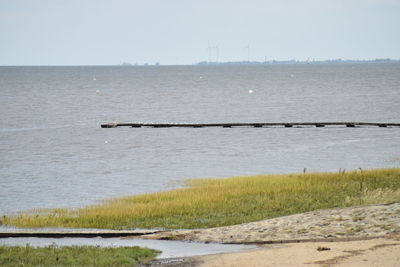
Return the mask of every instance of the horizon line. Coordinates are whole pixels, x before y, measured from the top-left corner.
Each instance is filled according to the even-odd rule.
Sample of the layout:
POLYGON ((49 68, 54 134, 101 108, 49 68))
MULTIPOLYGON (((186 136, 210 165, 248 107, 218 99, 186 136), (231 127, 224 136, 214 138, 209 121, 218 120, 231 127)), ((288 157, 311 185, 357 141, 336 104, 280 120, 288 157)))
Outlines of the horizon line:
POLYGON ((378 63, 399 62, 400 59, 388 58, 362 59, 343 59, 337 58, 335 59, 313 60, 298 60, 294 59, 284 60, 277 60, 273 59, 265 61, 249 61, 245 60, 237 61, 223 61, 219 62, 215 61, 200 61, 195 63, 187 64, 162 64, 158 62, 153 64, 149 63, 132 63, 124 62, 117 64, 8 64, 0 65, 0 67, 97 67, 142 67, 150 67, 173 66, 190 66, 221 65, 264 65, 283 64, 287 65, 294 64, 319 64, 323 63, 327 64, 364 63, 378 63))

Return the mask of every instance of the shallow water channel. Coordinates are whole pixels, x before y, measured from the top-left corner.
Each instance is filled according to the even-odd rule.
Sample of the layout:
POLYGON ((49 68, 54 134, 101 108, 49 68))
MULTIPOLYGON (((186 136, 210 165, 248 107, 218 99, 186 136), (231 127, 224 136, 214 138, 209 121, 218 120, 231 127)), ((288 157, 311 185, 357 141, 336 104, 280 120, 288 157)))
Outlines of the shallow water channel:
MULTIPOLYGON (((168 258, 183 257, 203 255, 243 251, 256 248, 256 246, 248 245, 224 244, 179 241, 159 240, 149 240, 125 237, 116 237, 108 238, 96 237, 92 238, 74 237, 51 238, 35 237, 12 237, 10 238, 0 238, 0 246, 24 246, 28 245, 36 247, 43 247, 53 245, 60 246, 90 246, 113 247, 131 247, 135 246, 146 247, 158 250, 162 252, 157 258, 161 259, 168 258)), ((0 232, 5 233, 11 233, 38 232, 36 233, 53 232, 78 233, 84 231, 88 232, 95 231, 100 232, 105 230, 97 229, 75 229, 53 228, 29 229, 24 229, 12 227, 0 226, 0 232)), ((109 232, 113 232, 113 230, 109 230, 109 232)))
POLYGON ((29 244, 31 246, 43 247, 52 245, 61 246, 71 246, 75 245, 84 246, 119 247, 126 246, 135 246, 146 247, 162 251, 158 258, 169 258, 193 256, 242 251, 256 248, 256 246, 248 245, 236 245, 226 244, 206 243, 179 241, 155 240, 132 239, 120 238, 42 238, 28 237, 30 238, 0 238, 0 246, 4 245, 9 246, 25 246, 29 244))

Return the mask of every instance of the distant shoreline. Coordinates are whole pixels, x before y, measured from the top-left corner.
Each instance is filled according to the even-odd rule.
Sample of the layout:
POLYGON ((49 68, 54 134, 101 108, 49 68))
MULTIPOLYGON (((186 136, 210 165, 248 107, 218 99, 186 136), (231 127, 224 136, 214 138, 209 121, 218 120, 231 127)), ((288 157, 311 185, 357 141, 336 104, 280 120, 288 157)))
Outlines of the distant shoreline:
POLYGON ((176 66, 180 67, 189 66, 255 66, 283 65, 320 65, 327 64, 325 65, 334 64, 362 64, 385 63, 400 63, 400 59, 391 59, 389 58, 381 59, 376 59, 363 60, 339 59, 315 60, 306 61, 296 60, 295 59, 289 60, 280 60, 258 61, 237 61, 215 62, 203 61, 195 63, 189 64, 162 64, 158 63, 154 64, 144 63, 145 64, 127 63, 125 62, 121 64, 104 64, 92 65, 88 64, 78 65, 56 65, 58 64, 50 65, 0 65, 0 67, 122 67, 126 68, 133 67, 161 67, 176 66))
POLYGON ((362 60, 344 59, 338 59, 316 60, 307 60, 305 61, 293 59, 289 60, 278 60, 256 61, 237 61, 217 62, 213 62, 203 61, 196 64, 197 65, 270 65, 279 64, 283 65, 292 64, 332 64, 355 63, 396 63, 400 62, 400 59, 380 58, 375 59, 362 60))

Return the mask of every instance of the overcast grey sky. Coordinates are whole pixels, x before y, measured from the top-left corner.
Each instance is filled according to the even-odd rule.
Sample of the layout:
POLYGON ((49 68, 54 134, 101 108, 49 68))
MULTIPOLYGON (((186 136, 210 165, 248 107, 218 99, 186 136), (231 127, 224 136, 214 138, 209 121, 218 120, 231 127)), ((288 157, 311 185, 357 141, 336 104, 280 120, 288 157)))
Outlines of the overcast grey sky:
MULTIPOLYGON (((0 0, 0 65, 78 65, 119 64, 125 61, 134 63, 189 64, 209 59, 208 43, 212 46, 219 45, 219 61, 230 61, 247 60, 249 51, 245 48, 250 42, 250 60, 284 60, 293 58, 298 60, 343 58, 348 59, 400 58, 400 0, 201 0, 5 0, 0 0)), ((211 59, 216 60, 216 49, 212 49, 211 59)))

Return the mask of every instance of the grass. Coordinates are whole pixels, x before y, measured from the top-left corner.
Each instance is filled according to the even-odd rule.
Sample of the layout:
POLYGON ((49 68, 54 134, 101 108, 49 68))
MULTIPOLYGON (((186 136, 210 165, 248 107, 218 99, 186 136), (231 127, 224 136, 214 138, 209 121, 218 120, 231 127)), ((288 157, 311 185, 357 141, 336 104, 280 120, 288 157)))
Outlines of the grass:
POLYGON ((47 210, 20 214, 16 216, 4 217, 1 220, 3 224, 25 227, 42 227, 46 226, 65 227, 88 227, 118 229, 163 227, 168 229, 187 228, 202 228, 237 224, 315 210, 371 204, 387 203, 400 201, 400 168, 332 173, 321 173, 274 175, 264 175, 218 179, 192 179, 187 181, 189 187, 170 191, 126 197, 108 200, 99 204, 74 210, 64 209, 47 210))
POLYGON ((144 264, 153 259, 159 252, 151 249, 134 247, 105 248, 90 246, 80 246, 62 247, 52 246, 41 248, 28 246, 24 247, 16 247, 0 246, 0 266, 13 266, 11 267, 22 266, 80 266, 134 266, 138 264, 144 264))

